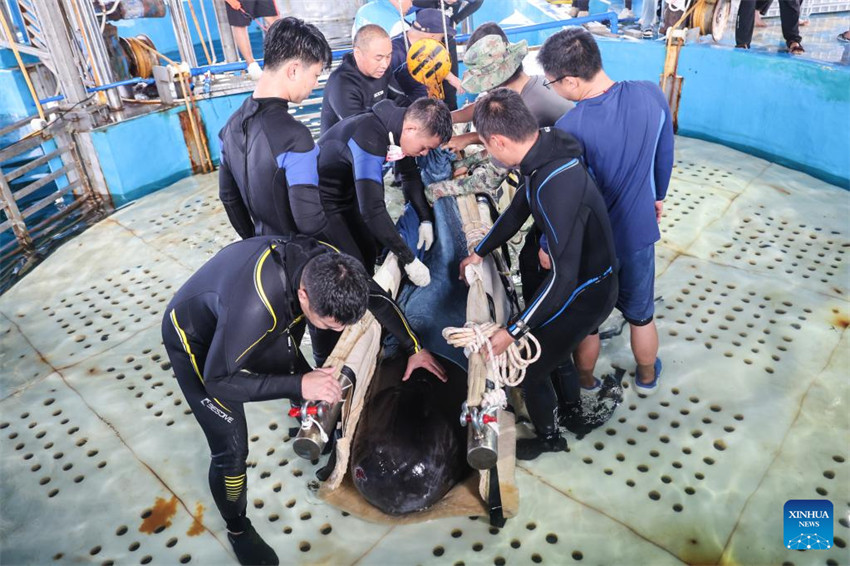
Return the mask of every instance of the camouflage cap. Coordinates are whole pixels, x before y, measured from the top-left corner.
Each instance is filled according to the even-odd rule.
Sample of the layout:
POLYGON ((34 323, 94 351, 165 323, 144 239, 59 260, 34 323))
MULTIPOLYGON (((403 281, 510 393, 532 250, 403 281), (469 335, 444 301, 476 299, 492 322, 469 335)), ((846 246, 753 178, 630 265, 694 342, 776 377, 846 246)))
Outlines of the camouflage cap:
POLYGON ((501 85, 513 75, 519 67, 528 51, 527 41, 523 40, 517 43, 506 43, 499 35, 488 35, 483 37, 467 50, 464 57, 464 63, 467 68, 462 83, 464 89, 473 93, 478 93, 495 88, 501 85))

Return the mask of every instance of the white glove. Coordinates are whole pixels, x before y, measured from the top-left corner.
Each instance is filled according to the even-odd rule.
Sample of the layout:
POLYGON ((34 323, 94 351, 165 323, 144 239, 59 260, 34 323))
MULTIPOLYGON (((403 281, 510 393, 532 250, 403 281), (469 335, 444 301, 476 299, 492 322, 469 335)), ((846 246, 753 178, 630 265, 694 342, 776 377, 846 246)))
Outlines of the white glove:
POLYGON ((247 70, 247 74, 249 75, 250 79, 254 81, 258 81, 262 74, 262 70, 256 61, 248 65, 247 70))
POLYGON ((411 263, 407 264, 404 268, 411 282, 420 287, 427 286, 430 282, 430 270, 418 259, 414 259, 411 263))
POLYGON ((424 245, 426 251, 430 249, 434 241, 434 231, 432 222, 428 221, 424 221, 419 224, 418 233, 417 249, 422 249, 423 245, 424 245))

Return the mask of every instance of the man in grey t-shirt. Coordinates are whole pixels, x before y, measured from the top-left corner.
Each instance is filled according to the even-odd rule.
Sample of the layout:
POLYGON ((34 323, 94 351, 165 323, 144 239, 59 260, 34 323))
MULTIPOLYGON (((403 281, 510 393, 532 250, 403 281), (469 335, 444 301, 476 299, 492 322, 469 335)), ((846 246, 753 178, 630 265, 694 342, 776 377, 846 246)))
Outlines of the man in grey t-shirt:
MULTIPOLYGON (((524 40, 514 44, 508 43, 501 29, 496 24, 484 24, 479 29, 484 28, 492 33, 479 37, 477 42, 474 33, 464 57, 464 63, 468 67, 461 84, 469 92, 478 93, 500 87, 508 88, 517 92, 538 122, 539 127, 550 127, 574 106, 544 85, 544 77, 537 75, 529 75, 524 72, 522 62, 527 52, 527 42, 524 40)), ((472 132, 455 136, 443 147, 458 152, 470 144, 481 143, 477 133, 472 132)), ((453 123, 463 123, 471 121, 475 104, 471 104, 452 113, 453 123)))

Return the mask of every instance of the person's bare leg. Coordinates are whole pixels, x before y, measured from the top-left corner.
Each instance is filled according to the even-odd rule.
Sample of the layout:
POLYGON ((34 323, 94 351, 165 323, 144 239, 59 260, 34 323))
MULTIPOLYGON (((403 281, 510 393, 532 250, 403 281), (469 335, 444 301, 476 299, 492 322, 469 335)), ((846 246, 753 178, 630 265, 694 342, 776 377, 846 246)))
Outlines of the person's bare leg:
POLYGON ((581 341, 573 355, 574 362, 579 374, 579 380, 582 387, 591 388, 596 385, 594 374, 595 367, 600 351, 601 341, 598 333, 590 335, 581 341))
POLYGON ((762 18, 760 13, 757 11, 755 13, 755 27, 760 28, 762 28, 767 27, 767 23, 764 22, 762 18))
POLYGON ((644 384, 648 384, 652 382, 655 376, 654 369, 654 365, 658 354, 659 342, 656 324, 654 320, 647 325, 641 326, 630 325, 631 346, 635 360, 637 364, 637 377, 640 382, 644 384))
POLYGON ((269 26, 270 26, 275 22, 280 19, 280 18, 281 17, 278 15, 274 16, 263 17, 265 24, 267 30, 269 26))
POLYGON ((232 26, 231 28, 238 51, 249 65, 255 61, 253 56, 249 37, 247 27, 242 27, 232 26))

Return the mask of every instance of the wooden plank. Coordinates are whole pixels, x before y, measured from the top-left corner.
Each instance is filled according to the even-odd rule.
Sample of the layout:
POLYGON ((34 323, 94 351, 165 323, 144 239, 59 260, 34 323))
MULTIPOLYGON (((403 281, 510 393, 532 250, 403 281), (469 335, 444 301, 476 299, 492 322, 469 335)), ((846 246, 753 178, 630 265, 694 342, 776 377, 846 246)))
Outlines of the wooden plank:
POLYGON ((52 152, 36 159, 6 174, 7 181, 10 181, 19 177, 45 164, 51 160, 59 156, 67 150, 63 148, 59 148, 52 152))
POLYGON ((72 168, 66 165, 50 174, 34 182, 22 189, 21 189, 14 193, 14 197, 16 201, 19 201, 59 178, 65 176, 70 169, 72 168))
MULTIPOLYGON (((49 233, 57 228, 64 230, 71 227, 71 225, 58 227, 55 224, 58 220, 74 211, 87 203, 85 199, 78 199, 60 211, 48 218, 43 220, 36 225, 30 228, 30 233, 34 240, 49 233)), ((82 218, 77 221, 82 221, 82 218)))
POLYGON ((45 141, 38 135, 34 135, 34 136, 23 139, 0 151, 0 163, 3 163, 13 157, 26 152, 38 146, 45 141))
POLYGON ((17 240, 22 246, 27 247, 32 246, 32 241, 28 234, 25 222, 23 217, 12 194, 11 190, 0 170, 0 203, 5 211, 17 240))
POLYGON ((78 186, 79 186, 80 182, 76 181, 59 191, 45 198, 23 211, 22 215, 24 219, 28 218, 37 212, 46 207, 62 196, 63 196, 78 186))
POLYGON ((21 53, 35 56, 43 60, 50 60, 50 55, 47 51, 14 42, 10 42, 0 38, 0 47, 11 49, 12 45, 21 53))
POLYGON ((2 137, 9 133, 22 127, 28 124, 33 119, 39 116, 28 116, 18 121, 3 127, 4 128, 0 128, 0 137, 2 137))

